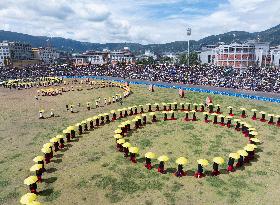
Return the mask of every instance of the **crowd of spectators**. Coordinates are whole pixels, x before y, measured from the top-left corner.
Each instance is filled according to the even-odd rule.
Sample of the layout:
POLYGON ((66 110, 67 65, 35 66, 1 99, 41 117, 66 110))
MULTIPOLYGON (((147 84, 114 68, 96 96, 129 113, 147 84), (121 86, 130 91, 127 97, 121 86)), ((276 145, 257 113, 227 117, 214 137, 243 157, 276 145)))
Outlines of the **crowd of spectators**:
POLYGON ((213 65, 178 66, 170 65, 91 65, 89 66, 80 67, 66 66, 31 66, 23 68, 0 68, 0 82, 8 79, 29 78, 33 78, 45 76, 105 76, 122 78, 127 79, 135 79, 149 81, 156 81, 172 83, 178 83, 210 86, 230 88, 257 91, 280 93, 280 68, 274 67, 267 67, 263 68, 257 67, 249 67, 245 69, 238 69, 221 67, 213 65))

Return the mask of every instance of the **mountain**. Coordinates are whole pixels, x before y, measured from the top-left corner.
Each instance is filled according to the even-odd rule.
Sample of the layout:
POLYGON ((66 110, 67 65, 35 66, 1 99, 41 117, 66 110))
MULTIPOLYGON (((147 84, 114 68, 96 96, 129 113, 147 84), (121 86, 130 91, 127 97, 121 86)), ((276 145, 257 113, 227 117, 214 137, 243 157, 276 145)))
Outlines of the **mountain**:
MULTIPOLYGON (((0 41, 6 40, 11 41, 17 41, 28 42, 34 47, 47 46, 49 41, 52 46, 61 51, 76 52, 82 52, 88 50, 104 50, 102 49, 117 50, 121 49, 124 47, 130 47, 131 50, 137 54, 142 53, 146 50, 149 50, 157 54, 161 54, 167 52, 186 52, 188 43, 185 41, 178 41, 162 44, 155 44, 143 45, 136 43, 110 43, 102 44, 98 43, 82 42, 70 39, 67 39, 59 37, 50 38, 45 36, 34 36, 13 32, 0 30, 0 41)), ((215 44, 219 42, 223 42, 227 44, 234 42, 244 42, 251 39, 260 39, 260 41, 265 41, 270 42, 271 46, 280 45, 280 24, 264 31, 251 33, 243 31, 233 31, 222 34, 216 35, 212 35, 199 40, 190 42, 190 50, 199 50, 202 45, 215 44)))

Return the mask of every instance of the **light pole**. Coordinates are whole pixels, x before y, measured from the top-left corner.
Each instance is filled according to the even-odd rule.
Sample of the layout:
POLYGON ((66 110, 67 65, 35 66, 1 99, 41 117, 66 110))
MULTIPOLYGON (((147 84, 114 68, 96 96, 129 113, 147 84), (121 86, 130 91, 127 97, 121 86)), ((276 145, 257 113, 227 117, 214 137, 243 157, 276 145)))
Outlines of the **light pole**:
POLYGON ((191 28, 187 28, 188 43, 188 67, 190 64, 190 59, 189 61, 190 57, 190 40, 191 32, 191 28))

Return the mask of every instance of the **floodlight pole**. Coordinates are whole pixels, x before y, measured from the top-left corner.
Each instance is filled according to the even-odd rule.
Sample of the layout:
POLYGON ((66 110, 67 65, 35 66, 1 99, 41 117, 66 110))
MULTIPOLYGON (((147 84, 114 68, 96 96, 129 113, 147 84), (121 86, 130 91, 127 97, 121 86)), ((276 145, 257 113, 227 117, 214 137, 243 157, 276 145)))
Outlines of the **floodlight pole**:
POLYGON ((188 43, 188 67, 190 64, 190 40, 191 32, 191 28, 187 28, 188 43))

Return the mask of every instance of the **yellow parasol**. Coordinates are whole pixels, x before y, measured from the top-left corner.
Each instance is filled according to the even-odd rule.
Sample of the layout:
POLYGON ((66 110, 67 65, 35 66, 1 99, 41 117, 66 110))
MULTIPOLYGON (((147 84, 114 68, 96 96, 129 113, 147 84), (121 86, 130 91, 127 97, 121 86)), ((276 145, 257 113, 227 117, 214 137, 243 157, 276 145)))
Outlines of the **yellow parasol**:
POLYGON ((250 147, 251 147, 255 149, 256 148, 258 147, 254 144, 248 144, 245 146, 250 147))
POLYGON ((119 139, 123 138, 123 136, 119 134, 115 134, 114 137, 115 139, 119 139))
POLYGON ((49 148, 52 147, 53 144, 51 143, 46 143, 42 146, 45 148, 49 148))
POLYGON ((43 147, 41 150, 42 152, 46 154, 46 153, 50 153, 51 151, 51 149, 46 147, 43 147))
POLYGON ((250 136, 251 135, 257 136, 258 134, 258 132, 254 131, 249 132, 250 136))
POLYGON ((65 138, 64 137, 63 135, 57 135, 56 138, 61 139, 65 138))
POLYGON ((230 116, 226 116, 226 119, 232 119, 234 117, 230 116))
POLYGON ((122 133, 122 130, 118 129, 114 131, 115 134, 119 134, 122 133))
POLYGON ((203 166, 207 166, 209 164, 208 160, 204 159, 201 159, 197 160, 197 163, 203 166))
POLYGON ((235 122, 241 122, 241 120, 239 119, 234 119, 235 122))
POLYGON ((214 116, 218 116, 218 114, 217 113, 213 113, 210 115, 214 116))
POLYGON ((258 113, 262 114, 266 114, 266 112, 262 111, 258 113))
POLYGON ((257 112, 259 110, 255 109, 251 109, 252 112, 257 112))
POLYGON ((52 139, 51 137, 50 142, 54 143, 59 141, 59 139, 55 137, 53 138, 52 139))
POLYGON ((122 146, 126 148, 130 148, 131 146, 132 145, 128 142, 125 142, 125 144, 124 142, 122 146))
POLYGON ((244 111, 248 109, 242 107, 242 108, 239 109, 242 110, 244 111))
POLYGON ((249 155, 248 154, 245 150, 238 150, 237 153, 241 156, 245 157, 249 155))
POLYGON ((221 104, 216 104, 215 107, 219 107, 220 105, 221 104))
POLYGON ((24 180, 24 184, 27 185, 33 184, 37 182, 38 179, 37 176, 30 176, 24 180))
POLYGON ((23 204, 29 204, 37 199, 37 195, 33 193, 28 193, 24 195, 23 195, 20 200, 20 203, 23 204))
POLYGON ((42 164, 37 164, 33 165, 30 169, 31 172, 34 172, 39 170, 42 169, 42 164))
POLYGON ((214 159, 213 157, 213 162, 214 162, 220 165, 224 163, 224 159, 221 157, 215 157, 214 159))
POLYGON ((62 131, 64 132, 62 133, 66 134, 72 132, 70 130, 66 129, 62 131))
POLYGON ((115 110, 111 110, 110 113, 114 114, 116 111, 115 110))
POLYGON ((209 112, 203 112, 204 115, 209 115, 209 112))
POLYGON ((257 138, 251 138, 250 140, 254 142, 259 143, 261 141, 257 138))
POLYGON ((158 156, 158 161, 167 162, 169 160, 168 156, 164 155, 163 155, 159 157, 158 156))
POLYGON ((229 157, 235 159, 239 159, 240 157, 241 156, 237 153, 231 153, 230 152, 229 157))
POLYGON ((254 148, 250 146, 245 146, 244 149, 246 151, 254 151, 254 148))
POLYGON ((156 158, 156 154, 152 152, 147 152, 145 155, 145 157, 151 159, 155 159, 156 158))
POLYGON ((33 201, 27 204, 28 205, 41 205, 41 203, 37 201, 33 201))
POLYGON ((179 157, 176 161, 176 163, 181 165, 185 165, 189 162, 188 161, 185 157, 179 157))
POLYGON ((130 154, 131 153, 137 154, 139 152, 139 148, 137 147, 130 147, 129 150, 130 154))
POLYGON ((234 108, 231 106, 226 107, 229 109, 230 109, 234 108))
POLYGON ((119 144, 121 144, 125 143, 125 139, 118 139, 117 142, 119 144))
POLYGON ((42 156, 37 156, 32 160, 35 162, 43 161, 44 159, 44 157, 42 156))

